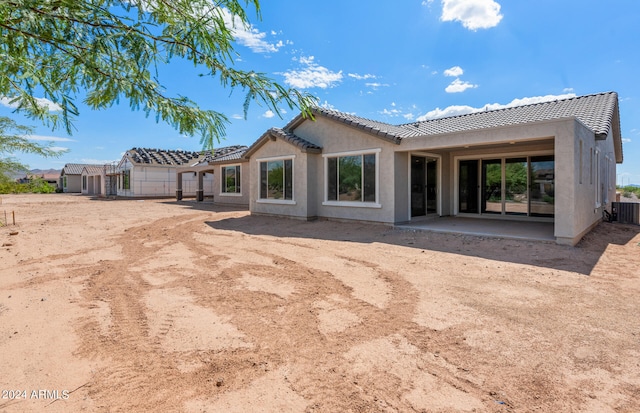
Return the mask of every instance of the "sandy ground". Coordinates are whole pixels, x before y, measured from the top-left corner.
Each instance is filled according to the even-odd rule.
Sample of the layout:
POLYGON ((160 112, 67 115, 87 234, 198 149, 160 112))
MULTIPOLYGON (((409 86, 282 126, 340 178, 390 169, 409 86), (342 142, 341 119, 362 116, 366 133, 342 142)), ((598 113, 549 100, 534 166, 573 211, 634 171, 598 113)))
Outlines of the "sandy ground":
POLYGON ((353 223, 313 222, 250 216, 245 212, 169 200, 91 200, 85 196, 55 195, 3 195, 0 212, 15 213, 17 226, 0 227, 0 412, 600 412, 639 412, 640 404, 640 226, 602 223, 575 248, 543 243, 397 230, 384 226, 353 223))

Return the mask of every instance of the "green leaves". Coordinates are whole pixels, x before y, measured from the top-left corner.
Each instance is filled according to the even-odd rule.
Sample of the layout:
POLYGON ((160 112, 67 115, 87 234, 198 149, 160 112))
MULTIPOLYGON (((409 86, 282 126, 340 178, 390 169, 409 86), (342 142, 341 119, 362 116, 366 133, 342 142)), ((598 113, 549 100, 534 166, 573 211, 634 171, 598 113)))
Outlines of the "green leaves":
MULTIPOLYGON (((29 153, 45 157, 57 157, 65 152, 52 149, 52 143, 45 145, 40 144, 28 140, 28 135, 33 134, 33 129, 27 126, 19 125, 10 118, 0 116, 0 154, 11 154, 16 152, 29 153)), ((8 173, 27 169, 26 165, 21 164, 12 157, 0 157, 0 176, 4 175, 8 173)))
POLYGON ((249 24, 244 6, 254 8, 258 18, 260 10, 258 0, 239 1, 235 0, 96 0, 1 0, 0 5, 0 96, 16 98, 17 110, 54 128, 63 127, 68 133, 72 133, 74 117, 79 113, 74 101, 80 92, 86 92, 85 103, 93 109, 104 109, 123 99, 128 101, 132 109, 155 114, 157 120, 167 122, 183 134, 193 136, 198 135, 203 145, 210 148, 224 136, 229 119, 223 114, 214 110, 201 108, 194 102, 182 96, 168 96, 157 77, 158 67, 174 59, 187 60, 221 82, 222 87, 242 90, 245 94, 245 116, 250 104, 256 100, 280 116, 280 107, 295 108, 310 116, 316 101, 313 96, 283 87, 262 73, 233 69, 233 26, 249 24), (52 111, 34 99, 36 91, 59 106, 60 111, 52 111))

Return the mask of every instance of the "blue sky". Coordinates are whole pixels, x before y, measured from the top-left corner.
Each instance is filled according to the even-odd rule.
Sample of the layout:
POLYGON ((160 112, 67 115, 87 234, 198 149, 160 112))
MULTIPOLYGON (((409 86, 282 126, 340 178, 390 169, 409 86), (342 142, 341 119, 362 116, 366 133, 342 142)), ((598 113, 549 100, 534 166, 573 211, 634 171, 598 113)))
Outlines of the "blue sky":
MULTIPOLYGON (((262 1, 262 19, 258 20, 250 8, 251 27, 236 31, 237 50, 236 67, 266 73, 280 83, 311 92, 326 107, 393 124, 463 113, 476 109, 561 97, 611 91, 619 93, 624 155, 624 163, 617 166, 618 184, 640 183, 640 46, 640 0, 544 0, 530 1, 496 0, 407 0, 393 3, 344 0, 326 0, 313 6, 298 0, 262 1)), ((12 116, 20 123, 36 126, 36 139, 50 141, 70 151, 56 160, 16 154, 17 158, 35 168, 60 168, 66 163, 104 163, 119 160, 123 152, 133 147, 201 150, 198 137, 183 137, 169 126, 139 112, 132 112, 126 101, 105 111, 92 111, 80 104, 80 115, 75 122, 76 129, 71 137, 61 130, 52 131, 12 113, 5 99, 0 99, 0 115, 12 116)), ((298 113, 285 108, 281 119, 254 102, 245 121, 242 111, 243 94, 222 89, 214 80, 198 77, 201 71, 187 63, 178 61, 163 69, 161 81, 170 93, 189 96, 203 107, 225 113, 232 121, 220 146, 241 144, 250 145, 270 127, 282 127, 298 113)))

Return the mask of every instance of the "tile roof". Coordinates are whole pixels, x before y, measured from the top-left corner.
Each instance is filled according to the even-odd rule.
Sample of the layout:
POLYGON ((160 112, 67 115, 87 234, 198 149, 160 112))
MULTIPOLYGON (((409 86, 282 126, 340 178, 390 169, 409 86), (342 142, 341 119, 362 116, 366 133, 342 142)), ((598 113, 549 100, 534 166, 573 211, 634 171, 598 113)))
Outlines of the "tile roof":
POLYGON ((509 126, 557 119, 574 117, 578 119, 594 132, 600 139, 607 136, 615 121, 619 122, 617 111, 618 100, 615 91, 558 100, 486 111, 451 117, 399 125, 404 129, 413 130, 417 136, 452 133, 465 131, 504 126, 509 126))
POLYGON ((177 150, 167 150, 143 148, 135 147, 127 151, 127 155, 133 163, 153 165, 174 165, 179 166, 200 157, 200 153, 198 152, 177 150))
POLYGON ((233 145, 235 146, 230 146, 218 148, 214 149, 213 153, 209 152, 201 162, 201 163, 205 163, 223 162, 233 160, 238 160, 242 159, 248 147, 243 145, 233 145))
POLYGON ((401 126, 397 126, 356 116, 354 115, 326 109, 322 108, 314 108, 313 110, 314 114, 318 114, 328 118, 336 120, 346 124, 376 135, 382 138, 398 143, 402 138, 412 136, 416 133, 409 128, 405 128, 401 126))
POLYGON ((279 138, 292 145, 299 148, 302 152, 319 153, 322 151, 322 147, 321 147, 302 138, 289 131, 279 128, 271 128, 266 132, 253 144, 247 149, 244 155, 246 159, 251 156, 254 152, 271 138, 279 138))
POLYGON ((299 148, 304 151, 309 152, 320 152, 322 148, 319 146, 304 139, 299 137, 293 133, 279 128, 272 128, 267 132, 272 135, 278 137, 291 144, 299 148))
MULTIPOLYGON (((81 175, 83 168, 87 167, 88 166, 95 166, 97 165, 89 164, 78 164, 70 163, 65 165, 61 171, 61 175, 81 175)), ((102 165, 98 165, 96 166, 100 166, 102 165)))
POLYGON ((183 166, 198 167, 215 163, 220 163, 232 161, 241 160, 244 158, 244 154, 248 148, 243 145, 236 145, 232 146, 224 147, 214 149, 214 151, 208 153, 203 157, 194 162, 189 165, 185 165, 183 166))
MULTIPOLYGON (((368 119, 345 113, 321 108, 313 108, 314 114, 329 118, 389 140, 399 144, 402 139, 416 137, 452 133, 505 126, 511 126, 563 118, 574 117, 582 122, 601 138, 607 134, 611 128, 615 128, 619 131, 618 96, 615 92, 602 93, 539 103, 517 106, 495 110, 490 110, 462 115, 397 125, 393 125, 368 119)), ((303 119, 298 117, 288 125, 284 129, 294 128, 303 119)))
POLYGON ((111 165, 88 165, 83 168, 83 172, 86 171, 88 175, 99 175, 106 171, 110 166, 111 165))

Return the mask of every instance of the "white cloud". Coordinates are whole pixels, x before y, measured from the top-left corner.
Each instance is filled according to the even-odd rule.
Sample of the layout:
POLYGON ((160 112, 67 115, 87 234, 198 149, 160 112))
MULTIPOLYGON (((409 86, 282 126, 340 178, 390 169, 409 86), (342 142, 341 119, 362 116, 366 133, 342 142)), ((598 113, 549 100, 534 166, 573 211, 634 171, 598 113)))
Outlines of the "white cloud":
POLYGON ((367 74, 363 75, 350 73, 346 75, 357 80, 361 80, 376 79, 376 76, 371 74, 367 74))
POLYGON ((275 113, 271 110, 268 110, 261 116, 268 119, 275 117, 275 113))
POLYGON ((385 84, 374 82, 376 83, 365 83, 365 86, 370 87, 374 89, 377 89, 381 87, 388 87, 391 85, 387 84, 385 84))
POLYGON ((458 66, 454 66, 449 69, 447 69, 443 72, 444 76, 451 77, 457 77, 461 76, 464 72, 462 68, 458 66))
POLYGON ((36 141, 42 141, 63 142, 75 142, 75 140, 69 138, 63 137, 46 136, 42 135, 26 135, 25 138, 36 141))
MULTIPOLYGON (((63 109, 59 105, 48 99, 44 98, 34 98, 39 106, 48 108, 48 110, 53 112, 57 111, 61 111, 63 109)), ((0 97, 0 105, 16 109, 19 105, 19 100, 13 101, 13 98, 4 97, 0 97)))
POLYGON ((335 106, 334 106, 327 101, 326 100, 319 106, 325 109, 332 110, 336 110, 335 106))
POLYGON ((455 79, 452 83, 445 88, 446 93, 459 93, 463 92, 468 89, 473 88, 477 88, 478 86, 465 81, 461 81, 460 79, 455 79))
POLYGON ((324 89, 334 87, 337 83, 341 82, 343 77, 342 72, 334 72, 322 66, 318 65, 314 62, 314 56, 308 57, 300 57, 299 62, 306 67, 300 70, 293 70, 283 73, 286 84, 295 88, 302 89, 317 87, 324 89))
POLYGON ((234 114, 230 116, 232 117, 230 118, 238 120, 243 120, 244 118, 244 116, 240 114, 234 114))
POLYGON ((50 149, 55 152, 65 152, 69 150, 69 148, 57 146, 53 146, 48 149, 50 149))
POLYGON ((276 52, 285 44, 281 41, 274 43, 270 43, 265 40, 267 33, 262 32, 250 25, 243 23, 238 16, 232 16, 230 12, 226 9, 222 9, 222 14, 226 25, 231 31, 236 41, 242 45, 248 47, 253 51, 259 53, 267 53, 276 52))
POLYGON ((401 117, 408 121, 412 121, 415 116, 411 111, 416 109, 415 105, 412 106, 410 110, 407 111, 405 108, 399 107, 395 101, 390 103, 391 108, 388 109, 386 108, 378 112, 379 113, 384 116, 396 118, 401 117))
POLYGON ((525 105, 545 102, 575 97, 576 95, 572 93, 568 94, 550 95, 531 97, 516 99, 507 104, 501 104, 495 103, 491 104, 487 104, 479 108, 475 108, 470 106, 457 106, 459 105, 450 106, 444 109, 437 108, 417 118, 416 121, 423 121, 447 117, 457 116, 489 110, 496 110, 525 105))
POLYGON ((443 21, 460 21, 464 27, 470 30, 485 29, 497 26, 503 17, 500 13, 501 6, 493 0, 442 0, 443 9, 440 19, 443 21))
POLYGON ((632 140, 629 138, 623 138, 621 139, 622 143, 630 143, 632 140))
POLYGON ((391 116, 399 116, 401 115, 401 111, 396 109, 390 109, 392 110, 386 109, 385 109, 380 112, 382 115, 391 116))

